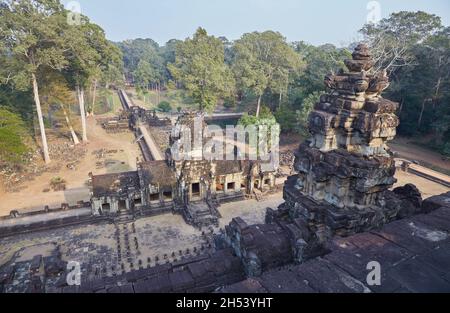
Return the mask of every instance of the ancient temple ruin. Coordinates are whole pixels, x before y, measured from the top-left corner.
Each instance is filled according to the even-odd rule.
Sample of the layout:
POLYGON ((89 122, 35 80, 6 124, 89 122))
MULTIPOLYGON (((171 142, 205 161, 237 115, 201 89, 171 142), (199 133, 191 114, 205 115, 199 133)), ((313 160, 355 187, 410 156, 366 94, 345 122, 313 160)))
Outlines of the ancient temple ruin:
POLYGON ((345 61, 348 71, 341 70, 335 75, 329 75, 324 79, 329 91, 320 98, 309 118, 309 130, 312 138, 301 144, 296 153, 295 168, 297 174, 289 177, 284 187, 284 202, 277 210, 269 209, 266 216, 266 224, 249 226, 238 217, 226 229, 224 239, 242 259, 248 275, 255 276, 268 269, 294 262, 300 263, 315 256, 323 254, 330 239, 336 236, 346 236, 379 228, 385 224, 398 218, 417 213, 421 203, 421 197, 414 186, 407 186, 390 191, 395 181, 395 164, 393 156, 386 143, 395 137, 399 119, 395 114, 398 104, 382 98, 381 93, 390 85, 385 71, 378 72, 372 71, 374 63, 367 45, 361 44, 356 47, 352 59, 345 61))
MULTIPOLYGON (((256 197, 260 194, 269 192, 275 188, 275 177, 277 169, 263 166, 263 162, 256 160, 241 160, 235 155, 235 160, 221 159, 209 159, 203 154, 208 141, 213 139, 206 131, 207 124, 202 113, 185 113, 178 118, 170 133, 166 146, 172 147, 157 153, 165 159, 144 161, 138 160, 137 171, 91 176, 92 186, 92 214, 97 215, 129 215, 134 217, 154 215, 166 212, 181 213, 188 223, 198 227, 217 225, 220 215, 217 210, 220 203, 243 200, 248 197, 256 197), (184 132, 188 132, 189 145, 182 146, 184 132)), ((166 119, 159 127, 155 122, 156 116, 147 114, 142 109, 130 106, 130 119, 133 129, 141 133, 146 123, 151 123, 152 127, 168 128, 166 119)), ((145 141, 140 141, 141 146, 145 146, 145 141)), ((152 136, 149 130, 147 136, 152 136)))
POLYGON ((358 45, 353 54, 353 58, 345 62, 349 72, 340 71, 337 75, 327 76, 325 80, 329 92, 320 98, 309 118, 309 128, 312 138, 301 145, 297 152, 295 165, 298 175, 290 179, 285 189, 286 206, 307 216, 316 215, 311 219, 316 224, 327 224, 330 232, 344 234, 380 226, 394 217, 397 213, 386 206, 385 192, 391 188, 395 182, 395 164, 393 155, 385 143, 394 138, 400 121, 395 114, 398 104, 383 98, 380 94, 390 85, 385 71, 372 74, 373 61, 366 45, 358 45), (323 216, 318 216, 315 208, 307 208, 295 199, 298 192, 316 202, 326 204, 323 216))

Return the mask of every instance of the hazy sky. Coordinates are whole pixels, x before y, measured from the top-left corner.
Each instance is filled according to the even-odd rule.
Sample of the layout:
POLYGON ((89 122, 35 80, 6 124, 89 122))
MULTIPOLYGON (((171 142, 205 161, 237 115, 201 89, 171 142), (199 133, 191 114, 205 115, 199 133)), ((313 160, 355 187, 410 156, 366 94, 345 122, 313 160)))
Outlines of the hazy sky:
MULTIPOLYGON (((82 13, 88 16, 95 22, 104 28, 109 39, 115 41, 136 38, 151 38, 162 44, 173 38, 184 39, 192 35, 199 26, 206 28, 207 32, 216 36, 225 36, 231 40, 239 38, 243 33, 255 31, 274 30, 281 32, 290 41, 296 41, 303 40, 313 44, 333 43, 339 46, 346 45, 358 38, 357 32, 366 21, 370 11, 367 5, 372 1, 362 0, 78 0, 82 13)), ((450 25, 450 0, 380 0, 378 1, 382 19, 391 13, 402 10, 416 11, 421 10, 441 16, 445 25, 450 25)), ((66 4, 71 1, 62 1, 66 4)))

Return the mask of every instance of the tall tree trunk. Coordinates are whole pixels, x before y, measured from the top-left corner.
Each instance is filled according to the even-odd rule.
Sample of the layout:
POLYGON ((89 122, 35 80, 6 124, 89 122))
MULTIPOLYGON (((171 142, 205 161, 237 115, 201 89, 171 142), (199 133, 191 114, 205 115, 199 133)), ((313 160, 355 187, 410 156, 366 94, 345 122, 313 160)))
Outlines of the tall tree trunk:
POLYGON ((73 128, 64 105, 60 104, 61 109, 62 108, 65 119, 68 126, 73 140, 75 145, 77 145, 80 143, 78 138, 73 128))
POLYGON ((43 150, 44 158, 45 163, 50 163, 50 158, 48 149, 48 145, 46 136, 44 123, 42 114, 42 110, 40 101, 39 96, 39 91, 36 77, 34 73, 32 75, 33 92, 38 118, 42 142, 42 146, 43 150))
POLYGON ((77 91, 78 99, 80 108, 80 112, 82 125, 82 139, 85 143, 88 141, 87 136, 86 117, 85 107, 84 98, 84 90, 82 87, 78 86, 76 87, 77 91))
POLYGON ((95 79, 93 84, 94 84, 93 88, 93 92, 92 107, 92 114, 94 117, 95 113, 95 104, 96 98, 97 84, 97 80, 95 79))
POLYGON ((257 106, 256 117, 259 117, 260 113, 261 101, 262 96, 260 95, 258 98, 257 106))
POLYGON ((422 123, 423 116, 425 108, 425 105, 427 101, 427 99, 423 99, 425 100, 423 101, 421 110, 418 122, 418 127, 419 129, 422 123))
POLYGON ((398 115, 400 115, 401 114, 403 110, 404 102, 405 101, 403 97, 402 96, 402 101, 401 99, 398 115))
POLYGON ((157 86, 158 99, 157 106, 161 101, 160 93, 161 91, 161 87, 159 82, 158 81, 157 86))
POLYGON ((436 85, 436 89, 435 94, 433 101, 433 111, 435 110, 438 103, 438 100, 440 89, 442 78, 440 77, 439 76, 438 81, 436 85))

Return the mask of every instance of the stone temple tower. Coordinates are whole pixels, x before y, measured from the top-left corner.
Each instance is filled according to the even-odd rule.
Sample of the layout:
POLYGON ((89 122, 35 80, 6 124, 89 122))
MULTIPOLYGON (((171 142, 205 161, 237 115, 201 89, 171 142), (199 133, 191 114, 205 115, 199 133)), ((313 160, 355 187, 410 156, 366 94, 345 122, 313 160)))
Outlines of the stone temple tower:
POLYGON ((381 98, 381 93, 390 85, 385 71, 373 71, 374 62, 367 46, 361 43, 356 48, 350 60, 346 60, 347 72, 342 70, 336 75, 329 75, 324 79, 329 91, 320 98, 309 118, 309 130, 312 137, 302 144, 296 152, 295 167, 297 174, 289 177, 284 186, 284 202, 276 209, 267 209, 266 224, 248 225, 240 218, 236 218, 226 227, 224 238, 241 259, 249 276, 258 276, 264 271, 294 262, 299 263, 324 254, 333 237, 338 236, 346 236, 379 228, 396 219, 412 215, 421 210, 421 197, 416 187, 411 185, 390 190, 395 182, 395 164, 393 156, 386 143, 395 137, 399 120, 395 114, 398 104, 381 98))
POLYGON ((329 75, 324 79, 329 92, 321 96, 309 118, 309 130, 312 137, 300 146, 296 154, 295 168, 298 174, 289 178, 285 188, 285 208, 289 208, 291 216, 302 216, 315 228, 324 227, 328 233, 345 235, 379 226, 396 216, 397 208, 388 208, 384 193, 395 184, 395 164, 393 156, 386 144, 395 137, 399 120, 395 113, 398 107, 397 103, 382 98, 381 93, 390 85, 385 71, 377 72, 371 70, 374 65, 372 57, 367 46, 361 43, 356 48, 351 59, 345 61, 348 71, 341 70, 337 75, 329 75))

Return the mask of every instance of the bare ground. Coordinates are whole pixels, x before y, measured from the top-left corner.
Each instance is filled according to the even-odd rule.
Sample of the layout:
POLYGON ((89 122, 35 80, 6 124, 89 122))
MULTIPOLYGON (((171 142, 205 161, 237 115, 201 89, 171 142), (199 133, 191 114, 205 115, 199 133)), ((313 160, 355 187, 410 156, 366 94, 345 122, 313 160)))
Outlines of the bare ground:
POLYGON ((450 191, 450 189, 440 184, 431 181, 413 174, 397 170, 395 178, 396 177, 398 181, 394 186, 394 188, 403 186, 407 184, 414 184, 418 188, 422 195, 422 198, 425 199, 435 195, 439 195, 450 191))
POLYGON ((97 124, 94 116, 88 119, 88 137, 89 141, 85 146, 87 152, 83 159, 73 170, 61 165, 61 170, 57 172, 47 172, 31 181, 27 182, 24 187, 19 192, 11 193, 7 193, 3 187, 0 187, 0 216, 9 215, 10 211, 14 209, 27 209, 42 208, 46 205, 53 207, 58 207, 62 203, 76 204, 80 200, 89 200, 90 196, 87 184, 89 171, 96 175, 136 169, 136 158, 141 156, 138 145, 134 143, 134 136, 131 132, 115 134, 109 134, 104 131, 101 126, 97 124), (54 176, 59 176, 67 181, 66 190, 57 192, 43 192, 44 189, 48 188, 51 180, 54 176), (105 154, 103 159, 99 159, 94 152, 101 149, 112 151, 116 151, 115 153, 105 154), (102 166, 97 166, 98 161, 102 163, 102 166))
POLYGON ((417 161, 427 167, 431 166, 438 170, 442 170, 450 172, 450 160, 442 155, 436 152, 426 148, 413 144, 409 140, 404 138, 398 137, 392 142, 388 144, 392 150, 392 151, 396 153, 398 157, 404 158, 413 161, 417 161))

